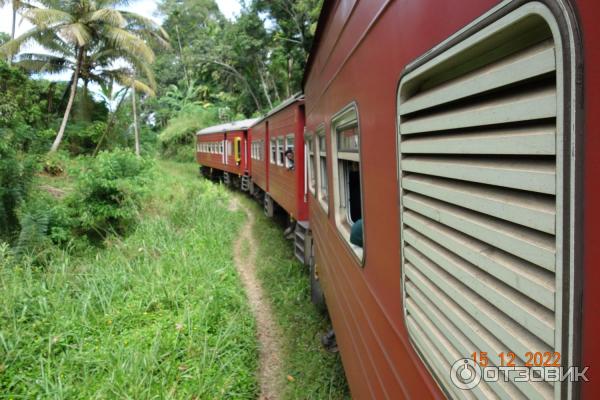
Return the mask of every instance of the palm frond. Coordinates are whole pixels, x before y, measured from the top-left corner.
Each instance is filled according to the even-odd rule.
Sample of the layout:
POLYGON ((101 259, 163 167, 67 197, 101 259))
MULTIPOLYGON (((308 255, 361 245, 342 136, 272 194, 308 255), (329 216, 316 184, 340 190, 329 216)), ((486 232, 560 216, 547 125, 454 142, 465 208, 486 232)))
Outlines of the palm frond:
POLYGON ((169 37, 168 33, 163 29, 160 25, 150 18, 145 17, 136 13, 131 12, 127 11, 120 11, 123 16, 132 27, 137 30, 144 30, 156 33, 157 37, 160 37, 164 42, 168 43, 169 37))
POLYGON ((100 22, 116 27, 123 28, 127 23, 126 19, 123 16, 120 11, 112 9, 106 8, 102 8, 91 13, 86 19, 91 22, 100 22))
POLYGON ((29 8, 23 13, 23 17, 36 26, 42 28, 47 28, 51 26, 58 25, 68 24, 73 23, 74 19, 72 15, 66 12, 59 10, 55 9, 33 8, 29 8))
POLYGON ((70 24, 60 27, 60 34, 66 38, 70 42, 75 44, 80 47, 84 46, 92 39, 92 35, 89 30, 84 24, 80 22, 70 24))
POLYGON ((125 87, 133 87, 136 91, 144 93, 152 97, 155 96, 155 91, 147 84, 140 80, 135 78, 132 74, 130 70, 123 68, 114 70, 106 72, 112 75, 119 84, 125 87))
POLYGON ((139 37, 121 28, 109 27, 105 27, 105 35, 112 45, 116 48, 127 52, 135 57, 148 63, 152 63, 155 57, 154 53, 150 47, 139 37))
POLYGON ((12 40, 9 41, 0 46, 0 55, 11 56, 19 52, 20 48, 29 41, 34 40, 37 35, 44 31, 42 28, 35 27, 12 40))
POLYGON ((41 73, 47 73, 52 74, 61 73, 67 70, 71 70, 75 67, 72 61, 62 57, 58 57, 50 55, 42 54, 27 53, 25 54, 20 54, 14 64, 21 67, 30 72, 41 73))

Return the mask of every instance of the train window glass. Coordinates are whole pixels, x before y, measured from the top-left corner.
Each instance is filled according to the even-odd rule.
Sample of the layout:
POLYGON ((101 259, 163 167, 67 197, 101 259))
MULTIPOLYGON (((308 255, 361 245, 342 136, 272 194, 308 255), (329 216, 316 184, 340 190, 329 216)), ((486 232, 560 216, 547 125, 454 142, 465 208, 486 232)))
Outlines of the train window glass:
POLYGON ((282 166, 284 165, 284 138, 285 137, 281 136, 277 138, 277 165, 282 166))
POLYGON ((271 150, 270 157, 270 162, 271 164, 275 164, 277 159, 277 154, 276 141, 273 137, 271 140, 270 138, 270 146, 271 150))
POLYGON ((224 146, 223 142, 220 142, 219 145, 219 153, 223 155, 224 153, 224 146))
POLYGON ((333 197, 335 209, 335 220, 338 230, 361 261, 363 256, 364 237, 362 226, 363 222, 362 209, 361 173, 360 156, 360 141, 357 110, 355 105, 351 104, 335 116, 332 121, 332 160, 332 168, 334 184, 334 192, 333 197))
POLYGON ((319 161, 318 174, 318 199, 321 205, 325 211, 328 211, 328 185, 327 162, 327 155, 326 138, 324 130, 317 132, 317 147, 319 161))
MULTIPOLYGON (((293 150, 291 151, 294 152, 294 134, 290 134, 286 136, 286 140, 285 151, 289 150, 293 150)), ((284 153, 284 159, 286 168, 290 169, 294 167, 294 159, 291 160, 287 157, 286 157, 284 153)))
POLYGON ((308 163, 307 162, 308 172, 307 170, 308 176, 308 183, 309 191, 315 196, 316 182, 315 155, 315 142, 316 144, 315 137, 312 135, 309 136, 307 136, 305 140, 307 145, 308 163))
POLYGON ((258 152, 259 160, 264 160, 264 156, 265 142, 264 140, 260 140, 258 146, 258 152))

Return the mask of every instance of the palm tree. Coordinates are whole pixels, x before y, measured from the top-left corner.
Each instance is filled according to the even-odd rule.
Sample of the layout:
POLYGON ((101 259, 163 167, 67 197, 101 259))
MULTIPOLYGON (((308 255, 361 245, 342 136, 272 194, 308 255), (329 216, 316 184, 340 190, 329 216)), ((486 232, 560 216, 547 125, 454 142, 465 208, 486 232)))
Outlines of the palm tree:
POLYGON ((7 4, 11 4, 12 8, 12 22, 11 39, 15 39, 16 20, 17 14, 21 7, 25 5, 25 3, 19 0, 0 0, 0 7, 3 7, 7 5, 7 4))
POLYGON ((154 53, 144 39, 152 38, 164 45, 168 46, 168 37, 165 31, 150 19, 131 12, 117 10, 111 7, 125 3, 125 1, 98 0, 94 1, 85 0, 73 1, 46 0, 39 2, 48 8, 31 7, 22 15, 35 26, 30 31, 0 46, 0 52, 11 56, 17 53, 23 44, 33 40, 59 56, 26 54, 18 59, 25 64, 29 64, 47 72, 56 72, 66 69, 73 69, 69 98, 59 130, 50 151, 55 152, 61 143, 70 114, 80 77, 84 79, 84 89, 89 81, 103 80, 109 77, 125 82, 131 80, 131 74, 125 73, 123 68, 111 68, 115 60, 123 59, 134 68, 143 71, 152 85, 153 80, 149 66, 154 60, 154 53))

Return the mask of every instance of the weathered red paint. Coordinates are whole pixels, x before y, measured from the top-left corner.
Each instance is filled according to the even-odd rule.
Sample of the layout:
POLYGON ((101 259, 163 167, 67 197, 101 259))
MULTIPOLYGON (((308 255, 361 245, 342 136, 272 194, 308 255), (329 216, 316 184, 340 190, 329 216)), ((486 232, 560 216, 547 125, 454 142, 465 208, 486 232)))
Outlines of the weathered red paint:
MULTIPOLYGON (((215 168, 220 170, 223 169, 223 158, 221 154, 198 152, 200 151, 196 150, 196 159, 199 164, 206 167, 215 168)), ((218 142, 222 142, 225 137, 225 133, 213 133, 215 134, 199 135, 196 136, 196 141, 197 145, 205 143, 218 142)))
POLYGON ((265 139, 265 158, 259 162, 254 159, 252 174, 253 180, 272 197, 274 201, 290 214, 292 218, 301 221, 308 220, 308 205, 304 187, 305 176, 304 159, 304 140, 303 136, 305 119, 304 114, 304 101, 300 99, 295 101, 273 114, 266 117, 259 123, 252 127, 254 133, 252 140, 265 139), (282 137, 285 139, 290 133, 294 138, 294 147, 295 167, 292 171, 285 167, 270 162, 270 140, 282 137))
MULTIPOLYGON (((328 215, 313 195, 309 195, 310 222, 316 248, 316 262, 337 337, 344 366, 353 397, 360 399, 383 398, 439 398, 444 396, 419 358, 409 340, 403 319, 400 259, 398 189, 396 179, 396 91, 402 72, 408 64, 498 4, 496 0, 441 1, 437 0, 405 1, 372 0, 368 1, 325 1, 316 40, 305 75, 306 129, 313 134, 319 125, 324 124, 329 156, 331 152, 330 136, 332 116, 352 102, 356 102, 360 121, 362 171, 363 175, 363 208, 366 257, 363 267, 353 256, 338 232, 332 213, 333 205, 331 195, 328 215)), ((600 324, 600 291, 595 288, 600 280, 600 247, 594 245, 600 232, 600 212, 596 206, 600 201, 600 164, 594 156, 600 149, 600 99, 595 93, 600 86, 600 46, 599 3, 591 0, 574 2, 579 15, 584 39, 585 129, 585 280, 583 308, 582 353, 583 365, 599 365, 600 349, 597 334, 600 324)), ((592 382, 582 385, 584 398, 600 397, 600 385, 592 382)), ((329 157, 329 193, 332 193, 331 161, 329 157)), ((589 376, 597 376, 592 367, 589 376)))
MULTIPOLYGON (((245 173, 249 172, 249 166, 250 160, 247 148, 248 144, 248 131, 244 130, 236 130, 222 133, 216 133, 197 135, 197 144, 210 142, 225 141, 231 146, 231 154, 227 154, 224 163, 223 155, 219 153, 206 153, 196 152, 196 157, 197 161, 200 165, 220 170, 241 176, 245 173), (235 162, 234 147, 233 142, 236 137, 241 138, 241 158, 240 162, 235 162)), ((227 153, 227 145, 225 145, 224 150, 227 153)))
POLYGON ((264 120, 250 128, 252 132, 251 137, 251 142, 263 140, 264 145, 263 152, 264 155, 263 160, 252 160, 251 172, 252 182, 265 192, 268 192, 268 170, 267 166, 269 162, 270 153, 268 143, 268 135, 267 130, 268 122, 264 120))

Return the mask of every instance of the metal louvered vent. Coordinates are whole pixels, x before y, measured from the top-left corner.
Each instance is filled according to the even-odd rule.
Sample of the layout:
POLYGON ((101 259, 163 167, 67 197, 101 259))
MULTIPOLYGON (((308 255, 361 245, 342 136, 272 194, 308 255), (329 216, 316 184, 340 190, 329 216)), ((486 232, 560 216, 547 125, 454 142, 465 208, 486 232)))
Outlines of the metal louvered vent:
POLYGON ((472 358, 473 353, 486 352, 491 365, 502 366, 501 354, 514 353, 516 366, 526 365, 529 353, 559 352, 562 339, 560 315, 562 261, 557 256, 557 243, 561 227, 562 158, 557 150, 563 134, 559 122, 563 102, 557 94, 562 92, 557 66, 561 65, 560 40, 552 35, 553 22, 544 6, 534 3, 519 8, 402 77, 398 94, 399 172, 401 191, 401 223, 403 289, 406 323, 412 342, 428 368, 448 395, 459 398, 553 398, 560 393, 559 384, 543 382, 515 382, 513 378, 492 383, 482 382, 470 391, 459 390, 450 380, 451 365, 461 358, 472 358))

